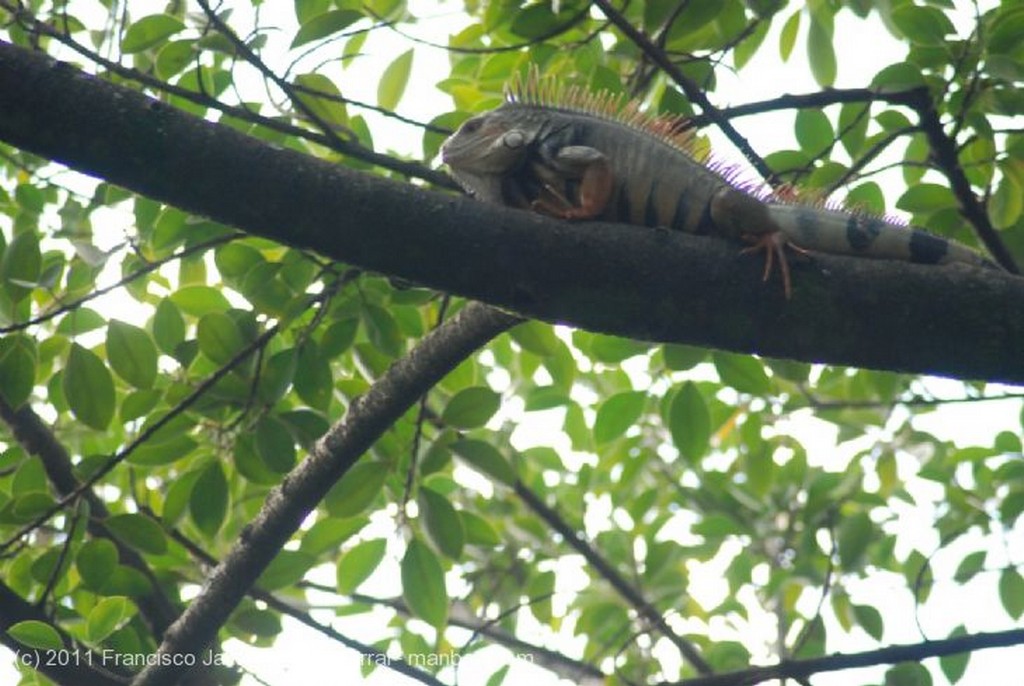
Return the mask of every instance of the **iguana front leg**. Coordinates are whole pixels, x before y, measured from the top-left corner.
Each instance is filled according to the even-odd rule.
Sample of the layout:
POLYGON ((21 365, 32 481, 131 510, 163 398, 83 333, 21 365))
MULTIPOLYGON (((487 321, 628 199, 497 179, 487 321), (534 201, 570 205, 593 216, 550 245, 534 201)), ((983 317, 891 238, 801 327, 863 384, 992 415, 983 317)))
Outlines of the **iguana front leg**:
POLYGON ((566 146, 559 149, 552 158, 534 163, 534 172, 542 188, 541 194, 533 202, 533 210, 563 219, 590 219, 598 217, 608 205, 614 186, 614 175, 609 159, 602 152, 587 146, 566 146))

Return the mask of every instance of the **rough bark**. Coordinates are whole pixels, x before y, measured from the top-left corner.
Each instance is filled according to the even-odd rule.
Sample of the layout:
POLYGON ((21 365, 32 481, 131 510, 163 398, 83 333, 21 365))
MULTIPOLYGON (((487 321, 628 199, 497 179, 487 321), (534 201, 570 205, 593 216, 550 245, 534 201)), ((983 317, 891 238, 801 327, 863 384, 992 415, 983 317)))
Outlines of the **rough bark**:
POLYGON ((819 255, 794 268, 794 297, 787 302, 778 283, 762 284, 760 256, 740 255, 732 244, 663 231, 599 223, 572 224, 445 195, 361 173, 259 142, 225 126, 203 121, 131 90, 104 82, 45 56, 0 43, 0 139, 156 199, 258 235, 312 249, 339 260, 496 305, 522 315, 645 340, 678 342, 778 357, 965 378, 1024 383, 1024 280, 996 271, 955 266, 935 267, 819 255))

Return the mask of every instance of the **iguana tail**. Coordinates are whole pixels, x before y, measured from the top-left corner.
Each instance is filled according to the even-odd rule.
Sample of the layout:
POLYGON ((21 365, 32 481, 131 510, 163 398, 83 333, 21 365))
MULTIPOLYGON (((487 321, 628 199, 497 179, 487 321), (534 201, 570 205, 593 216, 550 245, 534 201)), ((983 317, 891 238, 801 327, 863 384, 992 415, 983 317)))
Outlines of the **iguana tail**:
POLYGON ((961 244, 912 227, 903 226, 879 217, 866 214, 854 213, 810 205, 771 203, 766 207, 773 224, 793 245, 807 250, 867 257, 895 259, 921 263, 936 264, 956 262, 988 267, 997 267, 994 263, 973 250, 961 244))

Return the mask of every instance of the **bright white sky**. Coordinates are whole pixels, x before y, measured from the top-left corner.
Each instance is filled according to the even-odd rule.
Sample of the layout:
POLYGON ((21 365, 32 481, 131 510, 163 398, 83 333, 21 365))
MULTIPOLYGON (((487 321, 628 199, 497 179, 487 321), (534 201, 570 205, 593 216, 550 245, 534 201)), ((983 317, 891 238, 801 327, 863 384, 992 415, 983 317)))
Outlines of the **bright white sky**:
MULTIPOLYGON (((228 654, 274 686, 299 683, 314 686, 360 682, 360 656, 287 619, 285 630, 272 650, 255 649, 233 641, 225 647, 228 654)), ((781 65, 777 55, 779 21, 756 58, 737 79, 722 68, 714 101, 721 106, 774 98, 784 92, 801 93, 818 90, 805 64, 801 39, 789 65, 781 65)), ((844 11, 837 20, 836 40, 840 66, 837 87, 862 87, 880 67, 900 60, 906 51, 874 22, 862 22, 844 11)), ((919 428, 965 444, 986 443, 1001 430, 1019 431, 1020 401, 948 406, 915 421, 919 428)), ((1006 628, 1008 618, 993 600, 991 587, 983 592, 970 586, 960 590, 938 587, 935 594, 955 593, 955 604, 941 608, 928 607, 920 620, 931 638, 944 636, 950 627, 962 622, 974 630, 1006 628)), ((410 44, 400 37, 382 30, 374 32, 364 48, 367 57, 339 75, 334 64, 324 67, 348 96, 374 103, 379 73, 410 44)), ((418 48, 408 91, 398 110, 421 121, 452 108, 449 98, 432 87, 449 66, 444 51, 418 48)), ((807 416, 793 420, 789 429, 807 448, 812 460, 820 464, 835 463, 849 453, 850 447, 837 448, 835 430, 829 425, 807 416)), ((398 590, 398 562, 403 550, 390 517, 381 517, 366 535, 389 539, 389 549, 381 570, 359 590, 370 595, 389 596, 398 590)), ((772 150, 792 143, 792 112, 737 120, 736 125, 758 150, 772 150)), ((418 0, 410 4, 419 17, 435 17, 415 27, 415 35, 442 44, 460 26, 459 3, 418 0)), ((1005 676, 1024 663, 1024 648, 985 652, 976 656, 964 684, 1003 683, 1005 676)), ((535 444, 559 445, 556 429, 561 419, 548 413, 524 414, 508 408, 522 425, 516 436, 517 447, 535 444)), ((419 131, 392 122, 371 120, 377 148, 417 155, 421 150, 419 131)), ((390 614, 381 610, 347 619, 335 619, 329 609, 317 616, 346 635, 365 641, 383 633, 390 614)), ((886 642, 919 642, 911 604, 897 594, 889 594, 886 642)), ((488 648, 463 660, 457 678, 461 683, 474 684, 482 682, 509 658, 502 649, 488 648)), ((717 569, 693 575, 693 593, 709 606, 725 592, 717 569)), ((566 632, 554 637, 536 626, 536 635, 521 637, 578 656, 583 643, 566 632)), ((558 684, 547 672, 517 660, 505 683, 558 684)), ((870 674, 862 670, 814 678, 817 685, 850 686, 881 678, 879 669, 870 674)), ((900 513, 902 530, 917 530, 930 538, 933 513, 908 509, 900 513)), ((830 644, 830 650, 853 651, 875 647, 864 635, 832 633, 841 639, 830 644)), ((559 592, 573 592, 586 584, 585 576, 566 568, 559 573, 559 592)), ((386 669, 377 669, 366 684, 414 683, 386 669)), ((284 11, 276 24, 286 26, 293 21, 290 2, 269 2, 263 9, 265 19, 280 6, 284 11)), ((772 642, 772 624, 766 622, 757 636, 749 636, 752 649, 772 642)), ((930 381, 937 395, 958 396, 961 388, 955 382, 930 381)), ((601 527, 612 515, 609 507, 595 506, 587 526, 601 527)), ((718 156, 730 162, 741 158, 727 142, 715 141, 718 156)), ((962 547, 938 555, 936 564, 955 565, 964 551, 962 547)), ((0 682, 13 683, 16 678, 4 660, 0 660, 0 682)), ((450 631, 455 647, 469 638, 468 632, 450 631)), ((1019 563, 1024 557, 1024 548, 1011 552, 1019 563)), ((452 582, 448 591, 457 596, 460 585, 452 582)), ((978 539, 974 549, 994 547, 978 539)), ((333 586, 331 573, 319 580, 333 586)), ((929 550, 936 542, 930 541, 917 547, 929 550)), ((983 574, 976 587, 993 579, 983 574)), ((665 668, 674 669, 672 658, 666 658, 665 668)), ((256 686, 257 682, 247 677, 245 686, 256 686)), ((452 682, 451 670, 440 677, 452 682)), ((877 583, 864 590, 878 593, 877 583)), ((657 655, 671 655, 671 651, 656 650, 657 655)), ((875 596, 868 601, 879 606, 875 596)))

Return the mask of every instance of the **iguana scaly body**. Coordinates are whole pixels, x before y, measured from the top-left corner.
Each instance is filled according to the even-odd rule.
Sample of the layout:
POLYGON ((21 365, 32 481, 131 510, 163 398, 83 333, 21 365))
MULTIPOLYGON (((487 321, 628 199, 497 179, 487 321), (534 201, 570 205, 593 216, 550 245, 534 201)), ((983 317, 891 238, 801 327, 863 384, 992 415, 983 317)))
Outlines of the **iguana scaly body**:
POLYGON ((535 211, 565 219, 590 219, 666 228, 697 234, 710 234, 753 243, 766 251, 765 279, 777 257, 788 297, 791 279, 783 250, 787 244, 801 252, 812 251, 929 263, 957 262, 988 266, 993 264, 964 245, 875 216, 839 210, 817 203, 802 204, 753 195, 714 164, 707 164, 694 155, 689 136, 677 133, 683 120, 647 117, 632 106, 620 107, 616 99, 577 90, 560 91, 533 78, 511 86, 505 105, 467 120, 442 146, 442 157, 461 186, 479 200, 535 211))

